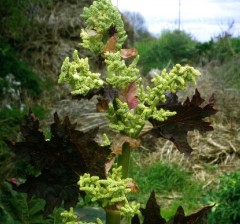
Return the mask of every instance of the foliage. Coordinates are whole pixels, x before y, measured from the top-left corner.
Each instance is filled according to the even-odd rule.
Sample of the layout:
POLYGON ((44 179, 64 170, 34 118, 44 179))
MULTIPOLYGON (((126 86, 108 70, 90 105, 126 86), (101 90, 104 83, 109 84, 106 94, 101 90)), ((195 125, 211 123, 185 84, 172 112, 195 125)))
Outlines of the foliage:
POLYGON ((235 38, 230 35, 226 35, 222 36, 218 36, 218 37, 207 42, 201 43, 197 43, 195 53, 195 57, 194 61, 203 65, 204 65, 210 62, 214 62, 219 65, 223 64, 224 63, 228 63, 229 59, 231 59, 240 54, 240 38, 235 38))
POLYGON ((217 189, 213 189, 207 196, 207 200, 212 202, 216 204, 209 216, 209 223, 212 224, 233 224, 237 223, 240 219, 240 172, 238 171, 234 171, 232 172, 226 175, 226 173, 220 177, 220 181, 217 189))
POLYGON ((9 147, 11 148, 16 155, 16 160, 26 162, 41 171, 41 172, 38 176, 30 175, 26 177, 26 181, 17 188, 17 190, 27 192, 30 198, 35 195, 46 200, 45 212, 45 216, 51 213, 55 207, 59 207, 64 202, 65 209, 75 206, 78 200, 79 190, 77 183, 81 174, 88 173, 102 177, 106 175, 105 165, 111 152, 109 146, 103 147, 99 146, 94 140, 97 130, 85 133, 75 130, 75 125, 71 124, 67 116, 62 123, 56 113, 54 116, 54 122, 51 126, 51 132, 52 136, 50 140, 45 140, 45 137, 39 127, 39 120, 30 111, 27 117, 26 115, 21 126, 21 132, 25 141, 19 142, 8 142, 9 147))
POLYGON ((31 24, 31 20, 38 7, 40 3, 43 4, 43 3, 48 4, 52 1, 50 0, 36 0, 30 1, 26 0, 18 1, 12 0, 8 0, 6 1, 0 1, 0 13, 1 17, 0 24, 0 32, 3 37, 8 40, 14 40, 18 41, 23 39, 24 37, 25 31, 31 24))
POLYGON ((12 177, 13 172, 14 168, 13 161, 13 156, 7 151, 2 147, 0 147, 0 187, 4 182, 5 180, 11 177, 12 177))
POLYGON ((141 190, 138 194, 143 193, 148 193, 152 191, 164 194, 166 193, 170 193, 173 191, 182 191, 188 187, 191 188, 195 188, 193 182, 191 182, 191 177, 189 173, 182 168, 176 164, 169 164, 163 161, 159 161, 146 167, 142 168, 138 166, 133 169, 131 176, 136 182, 141 190))
MULTIPOLYGON (((0 111, 0 137, 1 135, 0 143, 0 147, 2 150, 6 148, 6 146, 4 142, 3 141, 7 139, 15 139, 19 131, 19 125, 21 122, 22 118, 27 112, 26 108, 22 109, 15 106, 11 108, 2 108, 0 111)), ((45 117, 48 111, 44 108, 40 106, 35 106, 33 105, 32 109, 37 116, 42 119, 45 117)))
POLYGON ((86 192, 87 196, 93 202, 97 202, 103 208, 107 208, 113 206, 119 207, 120 213, 125 217, 133 217, 134 215, 139 213, 140 204, 135 202, 129 202, 126 196, 126 194, 133 191, 134 185, 134 181, 130 178, 122 179, 122 168, 121 166, 117 168, 113 168, 112 173, 109 173, 106 179, 101 179, 97 176, 91 176, 87 173, 80 177, 78 184, 80 185, 80 189, 86 192))
POLYGON ((29 200, 27 200, 27 195, 25 194, 20 194, 13 190, 10 184, 5 182, 5 183, 1 184, 0 187, 0 221, 1 223, 18 224, 34 224, 45 223, 45 222, 42 215, 43 208, 44 210, 45 201, 40 199, 32 198, 29 200))
POLYGON ((21 193, 16 192, 8 182, 3 182, 5 183, 0 183, 0 223, 17 224, 62 224, 62 220, 60 217, 60 212, 63 210, 54 210, 50 217, 44 218, 43 214, 45 202, 43 199, 38 199, 35 197, 28 199, 27 194, 21 193))
POLYGON ((215 101, 214 94, 210 97, 207 103, 204 103, 205 100, 201 98, 200 94, 196 88, 194 97, 193 95, 191 102, 188 97, 182 104, 178 102, 178 98, 177 95, 170 95, 167 104, 163 105, 159 105, 158 108, 168 109, 172 111, 176 111, 175 115, 170 117, 165 121, 160 121, 156 119, 149 119, 153 126, 151 133, 156 137, 162 137, 167 139, 173 142, 180 152, 184 153, 184 154, 189 156, 193 150, 190 146, 187 141, 187 132, 194 130, 198 130, 203 133, 209 131, 214 130, 210 123, 203 120, 204 118, 213 115, 218 111, 213 108, 215 101))
POLYGON ((21 119, 25 113, 25 111, 21 111, 17 108, 7 109, 9 108, 4 108, 0 110, 0 122, 1 120, 0 131, 1 137, 4 139, 6 139, 10 137, 16 137, 18 127, 21 120, 21 119))
POLYGON ((68 82, 75 90, 71 92, 73 95, 78 94, 87 95, 88 92, 92 89, 97 89, 103 86, 103 82, 100 78, 100 74, 98 73, 92 73, 89 69, 88 58, 83 59, 79 59, 77 50, 75 50, 73 56, 74 60, 73 62, 69 62, 69 58, 67 57, 64 62, 61 69, 61 73, 58 82, 61 83, 68 82))
MULTIPOLYGON (((86 29, 81 30, 82 46, 96 54, 99 59, 103 74, 92 72, 87 59, 80 59, 76 50, 71 63, 67 57, 62 67, 59 82, 67 82, 73 89, 72 94, 89 99, 96 95, 98 100, 97 107, 107 112, 106 114, 110 121, 110 127, 114 128, 124 136, 118 150, 114 150, 114 144, 99 146, 95 139, 98 129, 83 132, 76 130, 76 125, 71 123, 68 117, 61 121, 56 112, 54 116, 54 122, 51 126, 51 137, 47 139, 41 130, 39 121, 31 111, 24 118, 20 128, 23 140, 17 142, 7 141, 8 145, 14 153, 17 161, 25 161, 40 172, 30 175, 26 172, 25 181, 15 188, 19 191, 27 192, 29 200, 36 196, 45 200, 44 213, 45 217, 62 204, 66 210, 76 205, 80 195, 86 194, 85 199, 89 197, 91 201, 97 202, 106 209, 106 217, 107 223, 120 223, 121 213, 129 224, 133 215, 137 213, 140 206, 137 202, 128 202, 126 195, 129 191, 138 191, 133 181, 127 178, 130 153, 132 141, 136 141, 146 122, 150 121, 154 127, 148 132, 157 137, 162 137, 172 140, 181 152, 189 155, 192 150, 187 141, 187 132, 199 128, 203 132, 212 130, 211 124, 201 120, 217 112, 213 108, 215 97, 211 97, 206 105, 201 105, 204 101, 197 91, 190 102, 189 98, 182 104, 177 101, 176 91, 185 90, 188 82, 195 82, 196 77, 200 75, 199 71, 190 66, 182 66, 178 64, 168 72, 165 68, 160 75, 156 73, 152 79, 152 85, 145 87, 142 82, 137 65, 139 56, 135 48, 121 49, 126 36, 120 14, 116 8, 112 6, 110 0, 97 0, 88 8, 84 8, 82 17, 86 20, 86 29), (113 165, 116 156, 118 159, 117 168, 109 172, 113 165), (77 185, 78 181, 80 189, 77 185), (117 218, 117 222, 113 221, 117 218)), ((175 30, 175 41, 171 42, 171 47, 181 46, 190 48, 179 55, 178 53, 172 55, 173 64, 183 56, 188 57, 186 53, 194 44, 190 37, 175 30), (177 42, 178 38, 184 42, 177 42), (177 36, 182 35, 182 39, 177 36)), ((204 208, 196 215, 185 216, 183 209, 180 207, 176 214, 176 219, 189 223, 196 218, 202 221, 201 216, 208 209, 204 208)), ((76 218, 72 210, 62 213, 67 223, 77 223, 76 218)), ((144 220, 152 212, 157 215, 156 211, 143 211, 144 220)), ((149 200, 153 201, 154 196, 152 194, 149 200)))
POLYGON ((234 88, 240 90, 240 73, 238 64, 240 59, 240 38, 232 37, 231 35, 223 34, 225 35, 220 35, 214 39, 204 43, 198 43, 196 46, 195 57, 194 61, 199 64, 206 65, 210 64, 209 69, 210 73, 212 74, 228 88, 234 88))
MULTIPOLYGON (((151 70, 151 69, 155 68, 159 69, 168 68, 178 63, 181 64, 186 64, 190 62, 194 54, 196 42, 192 38, 191 36, 183 31, 176 30, 172 31, 166 30, 161 35, 157 41, 145 52, 140 52, 141 48, 138 49, 141 56, 139 63, 142 68, 143 75, 145 74, 151 70)), ((142 44, 146 44, 145 42, 142 44)))
POLYGON ((0 73, 0 99, 3 99, 4 95, 3 89, 8 88, 6 89, 14 87, 15 86, 8 86, 12 83, 9 83, 6 79, 7 74, 11 74, 15 77, 16 81, 20 82, 20 85, 29 92, 32 96, 37 97, 39 96, 43 89, 43 83, 37 74, 32 71, 21 59, 19 59, 13 49, 8 44, 1 40, 0 45, 0 59, 1 63, 0 68, 1 68, 0 73))
MULTIPOLYGON (((142 58, 143 54, 145 56, 147 56, 148 52, 150 52, 150 49, 152 49, 153 45, 154 47, 158 40, 157 38, 151 38, 145 41, 139 41, 135 42, 135 45, 134 45, 138 51, 141 59, 141 63, 143 59, 142 58)), ((144 65, 145 64, 141 64, 141 69, 144 65)))
MULTIPOLYGON (((94 223, 88 223, 79 221, 77 215, 75 215, 72 206, 69 211, 65 211, 61 213, 61 215, 63 218, 63 223, 66 224, 96 224, 94 223)), ((97 224, 102 224, 102 221, 99 219, 95 220, 97 221, 97 224)))
MULTIPOLYGON (((141 212, 144 218, 142 224, 151 224, 155 223, 160 224, 190 224, 194 223, 195 224, 199 224, 206 223, 207 214, 208 212, 213 206, 208 206, 204 207, 200 210, 190 215, 186 216, 183 208, 180 205, 178 208, 175 215, 167 222, 166 221, 161 215, 160 212, 160 207, 157 203, 154 192, 151 192, 151 194, 147 202, 146 207, 145 209, 141 209, 141 212)), ((132 224, 140 224, 139 220, 136 216, 132 222, 132 224)))
POLYGON ((119 51, 127 37, 124 29, 124 25, 120 15, 117 8, 113 7, 110 0, 102 0, 100 1, 94 1, 92 5, 89 8, 85 7, 81 16, 85 19, 86 29, 82 29, 81 34, 80 34, 83 40, 83 42, 81 45, 97 55, 99 55, 102 53, 104 45, 105 45, 109 37, 117 33, 116 47, 119 51))
MULTIPOLYGON (((197 90, 192 100, 187 99, 182 105, 177 101, 177 96, 173 94, 178 90, 185 90, 187 82, 195 82, 195 78, 201 74, 190 66, 182 66, 178 64, 170 71, 163 70, 161 74, 155 74, 152 80, 153 86, 144 87, 139 76, 139 71, 136 66, 139 58, 136 50, 129 49, 119 50, 120 46, 118 40, 121 39, 118 28, 119 19, 113 19, 111 23, 103 26, 101 21, 106 18, 103 14, 98 22, 94 13, 102 10, 102 4, 106 1, 100 0, 94 2, 90 8, 85 10, 84 18, 87 20, 87 30, 82 30, 83 46, 99 56, 100 54, 106 67, 106 74, 89 74, 89 67, 84 64, 87 60, 80 60, 75 51, 74 62, 70 63, 68 59, 63 64, 60 77, 58 82, 67 82, 73 89, 72 94, 79 94, 84 98, 90 99, 95 95, 100 95, 98 104, 104 103, 101 108, 107 110, 107 116, 110 121, 110 127, 116 129, 121 133, 136 139, 148 119, 153 125, 152 133, 157 137, 165 137, 172 140, 176 144, 180 151, 188 155, 192 152, 192 148, 188 145, 186 137, 188 131, 193 130, 197 128, 204 132, 212 129, 209 124, 201 120, 205 117, 213 114, 217 111, 213 110, 214 98, 210 98, 208 104, 204 106, 200 105, 204 102, 197 90), (167 122, 168 118, 177 113, 172 109, 176 109, 178 114, 172 121, 176 127, 176 131, 179 135, 173 135, 167 131, 168 125, 172 131, 171 123, 167 122), (177 124, 178 120, 183 120, 184 113, 180 113, 187 109, 189 112, 188 118, 192 120, 181 125, 177 124), (90 86, 80 79, 90 75, 93 81, 90 86), (102 33, 109 35, 102 42, 102 33), (161 123, 164 123, 163 128, 166 132, 161 130, 161 123), (168 94, 173 97, 173 100, 168 98, 168 94), (200 113, 196 118, 196 115, 199 111, 200 113)), ((80 184, 92 201, 101 201, 103 207, 109 206, 109 197, 106 203, 105 199, 113 192, 118 193, 119 184, 114 184, 115 192, 111 189, 106 192, 106 188, 105 183, 111 186, 109 180, 102 180, 97 177, 90 174, 84 174, 80 179, 80 184), (85 179, 88 183, 85 187, 85 179)), ((185 41, 193 50, 194 42, 184 32, 182 38, 183 42, 176 41, 170 46, 174 49, 178 46, 182 46, 186 48, 185 41)), ((124 149, 119 157, 119 166, 123 165, 123 175, 127 174, 125 170, 127 166, 125 162, 129 156, 128 150, 124 149)), ((119 197, 116 202, 114 198, 113 210, 117 210, 122 211, 117 206, 119 202, 119 197)), ((180 58, 177 52, 172 58, 174 62, 180 58)), ((175 31, 177 35, 183 34, 180 31, 175 31)), ((116 13, 109 4, 110 11, 116 13)), ((190 56, 182 53, 181 57, 190 56)), ((166 36, 166 40, 171 39, 166 36)), ((179 40, 178 36, 174 39, 179 40)), ((186 54, 186 50, 182 51, 186 54)))
MULTIPOLYGON (((185 211, 189 213, 197 209, 202 205, 202 201, 198 199, 203 198, 204 192, 202 188, 202 184, 198 181, 195 178, 191 173, 178 164, 170 163, 168 161, 160 160, 152 164, 147 165, 137 164, 134 159, 131 163, 130 173, 130 177, 134 179, 139 188, 139 192, 130 195, 130 199, 134 199, 144 204, 146 203, 148 195, 153 190, 156 194, 158 199, 160 199, 162 206, 161 213, 164 218, 167 219, 171 218, 174 214, 179 205, 183 206, 185 211), (171 198, 172 196, 174 199, 171 203, 166 206, 164 203, 165 198, 171 198)), ((141 157, 143 156, 140 152, 140 155, 134 153, 133 159, 139 156, 141 157)))

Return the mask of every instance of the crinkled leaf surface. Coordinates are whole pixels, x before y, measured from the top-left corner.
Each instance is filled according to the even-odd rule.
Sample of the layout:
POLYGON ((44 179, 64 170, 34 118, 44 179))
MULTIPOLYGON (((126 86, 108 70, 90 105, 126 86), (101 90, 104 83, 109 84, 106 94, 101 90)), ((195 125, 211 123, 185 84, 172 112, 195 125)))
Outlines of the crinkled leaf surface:
MULTIPOLYGON (((157 202, 155 197, 155 193, 151 191, 151 194, 147 202, 146 207, 145 209, 141 209, 141 213, 142 213, 144 219, 142 224, 207 224, 207 214, 211 209, 214 206, 206 206, 202 208, 198 211, 187 216, 185 216, 184 210, 181 205, 178 208, 175 215, 168 222, 163 218, 162 217, 160 213, 160 207, 157 202)), ((137 215, 132 220, 132 224, 140 224, 140 221, 137 215)))
POLYGON ((186 155, 190 155, 193 150, 192 149, 187 140, 187 134, 189 131, 198 130, 201 132, 211 131, 213 128, 210 123, 203 120, 205 118, 214 114, 218 111, 213 108, 215 101, 214 95, 213 97, 212 95, 206 104, 205 100, 201 98, 200 94, 196 88, 194 96, 193 94, 191 101, 188 97, 183 103, 178 102, 177 94, 171 94, 167 97, 167 101, 165 104, 159 105, 159 109, 161 108, 177 112, 177 114, 168 118, 166 121, 162 122, 152 119, 148 120, 152 123, 153 127, 151 134, 157 137, 162 137, 169 140, 173 142, 180 152, 184 153, 186 155))
POLYGON ((165 219, 162 218, 160 214, 160 207, 157 203, 154 192, 151 192, 151 194, 147 202, 146 207, 145 209, 141 209, 141 212, 144 217, 144 219, 143 224, 164 224, 166 223, 165 219))
POLYGON ((183 206, 179 206, 176 212, 176 213, 172 219, 167 222, 167 224, 207 224, 207 214, 211 209, 214 206, 208 206, 204 207, 197 212, 192 214, 188 216, 185 216, 184 209, 181 207, 183 206))
POLYGON ((86 173, 99 176, 102 178, 106 178, 106 168, 105 166, 111 153, 110 146, 100 146, 94 141, 97 131, 97 129, 84 133, 75 129, 76 125, 70 123, 70 122, 67 116, 62 122, 56 112, 54 116, 54 122, 51 126, 51 132, 52 136, 50 140, 46 140, 39 126, 39 121, 30 111, 27 117, 25 116, 21 129, 25 141, 19 142, 8 142, 9 147, 13 150, 16 155, 17 160, 24 160, 33 166, 38 168, 41 172, 38 176, 26 176, 26 182, 18 187, 18 190, 25 192, 31 197, 35 195, 46 200, 45 212, 46 215, 52 212, 54 208, 64 202, 64 206, 67 210, 72 206, 76 205, 80 192, 77 183, 79 180, 79 175, 86 173))
POLYGON ((129 58, 134 57, 137 55, 138 55, 138 53, 137 49, 133 48, 128 48, 130 49, 121 49, 120 52, 121 57, 125 59, 129 58))

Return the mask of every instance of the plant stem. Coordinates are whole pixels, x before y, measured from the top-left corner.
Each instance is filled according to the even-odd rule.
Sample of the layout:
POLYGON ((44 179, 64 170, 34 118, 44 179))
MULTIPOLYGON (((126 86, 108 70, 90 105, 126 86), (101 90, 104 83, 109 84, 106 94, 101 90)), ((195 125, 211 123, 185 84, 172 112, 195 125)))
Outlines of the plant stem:
POLYGON ((131 149, 128 143, 124 143, 122 147, 122 153, 118 158, 118 166, 122 166, 122 176, 123 178, 127 178, 128 177, 128 173, 129 167, 130 157, 131 149))
POLYGON ((121 220, 120 211, 116 210, 105 210, 106 212, 106 224, 120 224, 121 220))

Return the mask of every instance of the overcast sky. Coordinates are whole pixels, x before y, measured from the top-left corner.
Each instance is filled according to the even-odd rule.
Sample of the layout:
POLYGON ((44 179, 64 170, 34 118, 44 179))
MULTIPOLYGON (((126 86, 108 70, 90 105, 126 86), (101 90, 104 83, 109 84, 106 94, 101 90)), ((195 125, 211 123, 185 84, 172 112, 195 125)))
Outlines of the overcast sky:
MULTIPOLYGON (((235 36, 240 36, 240 0, 180 0, 180 8, 181 28, 189 33, 191 33, 194 38, 200 41, 208 41, 213 37, 226 30, 231 22, 234 21, 234 25, 231 31, 235 36)), ((174 29, 178 28, 179 8, 179 0, 112 0, 113 4, 117 6, 117 3, 120 11, 130 11, 139 12, 144 18, 150 32, 154 34, 160 34, 162 29, 174 29)))

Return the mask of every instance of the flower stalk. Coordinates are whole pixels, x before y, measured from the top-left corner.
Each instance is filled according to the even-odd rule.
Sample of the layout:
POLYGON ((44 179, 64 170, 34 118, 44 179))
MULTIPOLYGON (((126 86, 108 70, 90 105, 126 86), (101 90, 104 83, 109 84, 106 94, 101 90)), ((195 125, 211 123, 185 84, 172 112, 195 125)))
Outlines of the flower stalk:
MULTIPOLYGON (((155 74, 152 80, 153 86, 144 88, 142 82, 137 64, 139 57, 135 49, 122 49, 122 46, 127 36, 124 29, 124 25, 119 12, 112 4, 110 0, 97 0, 88 8, 84 8, 82 17, 86 20, 86 29, 81 29, 82 46, 98 56, 103 60, 106 66, 106 71, 105 78, 99 73, 92 73, 88 62, 88 58, 82 59, 78 58, 78 52, 74 50, 73 61, 70 61, 68 57, 64 61, 59 79, 59 83, 67 82, 73 89, 72 94, 86 96, 92 92, 100 92, 107 86, 111 91, 106 90, 102 96, 104 102, 108 102, 107 111, 107 117, 110 122, 110 127, 133 139, 137 139, 147 120, 153 118, 161 122, 176 114, 176 112, 157 108, 157 105, 166 101, 166 92, 174 92, 185 89, 187 82, 195 82, 195 78, 201 73, 189 66, 176 65, 170 72, 163 70, 161 74, 155 74), (126 63, 126 58, 129 58, 130 63, 126 63)), ((113 168, 107 175, 106 179, 101 179, 97 176, 92 176, 88 172, 81 176, 79 181, 80 189, 86 193, 93 203, 97 202, 106 212, 106 224, 119 224, 123 218, 130 224, 132 218, 135 214, 139 214, 140 204, 135 202, 131 203, 127 200, 126 194, 132 191, 127 185, 133 181, 128 177, 131 152, 131 148, 129 143, 125 142, 122 146, 121 152, 117 160, 117 168, 113 168)))
POLYGON ((128 176, 130 161, 131 150, 132 150, 129 145, 128 143, 124 143, 122 147, 122 153, 118 158, 118 166, 122 166, 122 176, 123 178, 127 178, 128 176))

